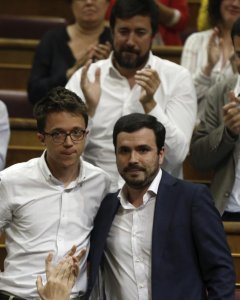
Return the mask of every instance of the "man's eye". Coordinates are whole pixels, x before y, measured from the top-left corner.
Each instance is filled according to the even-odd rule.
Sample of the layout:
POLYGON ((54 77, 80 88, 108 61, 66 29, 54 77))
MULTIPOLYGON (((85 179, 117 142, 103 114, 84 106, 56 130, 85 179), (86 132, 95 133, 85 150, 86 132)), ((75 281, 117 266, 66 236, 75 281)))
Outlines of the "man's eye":
POLYGON ((77 129, 70 132, 74 135, 81 135, 82 134, 82 130, 77 129))
POLYGON ((139 151, 139 153, 146 153, 150 151, 150 149, 146 148, 141 148, 137 151, 139 151))
POLYGON ((123 154, 125 154, 129 152, 129 149, 127 148, 120 148, 118 151, 118 153, 123 154))
POLYGON ((64 133, 62 132, 55 131, 57 132, 53 132, 52 135, 54 137, 59 137, 64 135, 64 133))
POLYGON ((119 33, 122 35, 126 35, 130 32, 127 30, 119 30, 119 33))
POLYGON ((143 36, 148 32, 144 31, 138 31, 135 33, 139 36, 143 36))

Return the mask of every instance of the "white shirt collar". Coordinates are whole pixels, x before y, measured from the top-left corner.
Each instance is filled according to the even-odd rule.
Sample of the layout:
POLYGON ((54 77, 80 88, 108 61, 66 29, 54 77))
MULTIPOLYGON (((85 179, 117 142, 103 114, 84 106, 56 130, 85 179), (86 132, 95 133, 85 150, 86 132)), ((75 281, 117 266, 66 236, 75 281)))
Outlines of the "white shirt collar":
MULTIPOLYGON (((53 183, 57 185, 62 185, 63 183, 56 178, 51 172, 48 167, 46 160, 46 154, 47 150, 44 150, 44 151, 39 160, 39 166, 43 175, 47 181, 51 181, 53 183)), ((81 157, 80 158, 80 167, 79 174, 75 181, 73 182, 75 183, 74 186, 83 182, 86 178, 86 171, 84 167, 84 163, 81 157)), ((71 183, 70 185, 72 187, 73 187, 71 183)))
MULTIPOLYGON (((157 175, 155 177, 151 184, 146 192, 143 197, 143 205, 147 205, 145 204, 150 200, 153 195, 156 197, 158 190, 159 185, 162 177, 162 172, 161 168, 160 168, 157 175)), ((126 209, 130 209, 135 208, 127 199, 125 189, 125 187, 126 189, 125 184, 119 192, 118 197, 123 208, 126 209)))

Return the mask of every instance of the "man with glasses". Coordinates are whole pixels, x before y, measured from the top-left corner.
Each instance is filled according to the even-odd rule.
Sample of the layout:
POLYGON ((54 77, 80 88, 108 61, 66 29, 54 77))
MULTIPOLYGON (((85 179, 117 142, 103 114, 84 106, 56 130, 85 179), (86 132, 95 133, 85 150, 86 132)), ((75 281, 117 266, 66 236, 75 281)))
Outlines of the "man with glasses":
POLYGON ((76 245, 78 254, 82 248, 86 250, 86 254, 80 264, 81 273, 78 277, 70 297, 80 299, 85 292, 87 283, 86 268, 86 259, 89 249, 89 236, 93 226, 93 221, 100 205, 101 201, 109 191, 110 179, 104 171, 82 160, 81 155, 83 151, 87 134, 88 117, 85 105, 77 95, 63 88, 59 87, 50 91, 47 96, 37 103, 34 109, 34 115, 37 121, 38 137, 46 149, 41 157, 32 159, 27 162, 11 166, 0 173, 0 228, 1 232, 5 231, 7 255, 5 260, 4 271, 0 276, 0 299, 39 299, 35 282, 39 274, 44 278, 45 268, 44 261, 48 253, 52 251, 55 255, 54 261, 55 263, 67 254, 72 245, 76 245))

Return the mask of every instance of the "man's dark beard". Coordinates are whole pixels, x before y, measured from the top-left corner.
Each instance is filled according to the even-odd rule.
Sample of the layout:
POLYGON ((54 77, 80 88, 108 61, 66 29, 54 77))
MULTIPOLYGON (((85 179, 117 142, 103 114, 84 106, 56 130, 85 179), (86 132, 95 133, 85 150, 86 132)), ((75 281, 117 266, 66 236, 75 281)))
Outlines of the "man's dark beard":
POLYGON ((139 51, 135 50, 131 48, 123 48, 118 51, 117 52, 114 48, 114 58, 118 65, 121 67, 129 69, 136 69, 144 66, 146 63, 148 59, 149 55, 149 51, 147 51, 145 55, 141 56, 139 55, 139 51), (127 52, 135 54, 136 58, 134 59, 136 60, 128 59, 123 55, 123 52, 127 52))
MULTIPOLYGON (((122 171, 120 174, 125 181, 129 187, 136 189, 136 190, 145 188, 146 187, 150 186, 150 185, 158 173, 159 171, 159 166, 153 170, 151 174, 150 174, 144 179, 139 179, 141 180, 135 179, 128 179, 125 175, 124 177, 124 173, 122 171)), ((125 172, 129 169, 131 169, 131 167, 124 168, 125 172)), ((139 170, 144 170, 144 168, 139 167, 139 170)), ((136 169, 136 167, 133 167, 133 169, 136 169)))

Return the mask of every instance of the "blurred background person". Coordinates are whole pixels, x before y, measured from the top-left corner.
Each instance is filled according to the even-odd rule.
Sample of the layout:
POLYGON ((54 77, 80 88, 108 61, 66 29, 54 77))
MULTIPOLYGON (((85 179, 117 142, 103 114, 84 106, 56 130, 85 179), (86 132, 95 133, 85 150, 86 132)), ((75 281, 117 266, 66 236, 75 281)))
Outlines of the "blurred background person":
MULTIPOLYGON (((189 13, 188 4, 187 0, 154 0, 158 6, 160 15, 160 23, 159 30, 155 36, 153 40, 153 45, 181 45, 182 43, 181 37, 180 33, 185 30, 188 24, 189 17, 189 13)), ((110 5, 107 14, 107 18, 109 18, 112 7, 116 0, 110 0, 110 5)))
POLYGON ((86 62, 90 58, 97 60, 107 58, 111 50, 111 35, 109 27, 105 24, 105 15, 109 4, 109 0, 66 0, 70 3, 74 18, 74 23, 65 27, 56 28, 46 33, 38 45, 33 62, 32 69, 28 85, 28 94, 30 102, 35 103, 41 98, 52 88, 56 86, 64 86, 73 73, 86 62))
POLYGON ((240 221, 240 138, 240 96, 240 65, 240 17, 234 24, 232 28, 232 37, 234 45, 236 57, 236 64, 238 73, 234 76, 216 84, 211 88, 207 94, 205 108, 199 124, 195 129, 192 138, 190 151, 192 164, 199 170, 214 171, 214 175, 210 187, 216 206, 222 215, 223 221, 240 221))
POLYGON ((10 129, 8 115, 7 109, 4 103, 0 100, 0 170, 4 169, 6 158, 7 151, 10 135, 10 129))
POLYGON ((200 32, 194 33, 187 39, 183 49, 181 60, 181 65, 189 69, 193 77, 198 99, 198 120, 201 115, 204 107, 205 97, 206 93, 211 86, 223 79, 229 78, 235 73, 234 54, 233 46, 230 33, 233 24, 240 15, 240 0, 208 0, 208 15, 211 29, 200 32))

